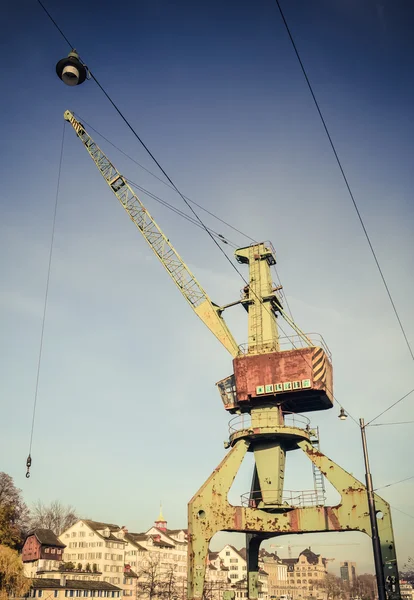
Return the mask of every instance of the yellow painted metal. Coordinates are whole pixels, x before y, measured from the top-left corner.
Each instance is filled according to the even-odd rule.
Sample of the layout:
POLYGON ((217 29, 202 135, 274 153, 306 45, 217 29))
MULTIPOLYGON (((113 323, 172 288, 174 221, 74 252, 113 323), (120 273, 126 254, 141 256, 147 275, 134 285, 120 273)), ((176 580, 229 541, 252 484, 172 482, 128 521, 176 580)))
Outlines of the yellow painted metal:
MULTIPOLYGON (((276 436, 272 436, 271 439, 259 440, 254 445, 254 455, 261 498, 259 506, 264 508, 276 505, 280 505, 282 501, 286 455, 286 451, 276 436)), ((268 407, 254 408, 251 411, 251 426, 253 430, 261 428, 266 424, 273 426, 283 426, 283 416, 279 406, 266 406, 268 407)))
POLYGON ((279 350, 278 332, 275 317, 272 311, 272 302, 276 297, 272 291, 273 287, 270 269, 269 258, 274 260, 272 250, 262 243, 235 250, 235 254, 239 262, 249 263, 249 286, 245 292, 248 303, 248 354, 260 354, 279 350))
POLYGON ((190 270, 128 183, 86 131, 84 126, 75 117, 70 111, 66 111, 63 118, 70 123, 108 185, 141 233, 148 244, 162 264, 186 300, 198 316, 233 357, 237 356, 239 351, 238 345, 222 317, 220 308, 213 303, 190 270))
MULTIPOLYGON (((337 506, 318 506, 297 507, 284 504, 278 509, 266 509, 231 505, 228 500, 228 494, 243 460, 251 445, 257 443, 246 438, 238 440, 226 456, 191 500, 188 507, 189 542, 188 553, 188 599, 195 600, 202 600, 208 547, 210 540, 218 531, 241 532, 254 535, 262 541, 275 536, 297 533, 312 533, 334 531, 359 531, 372 536, 365 485, 323 454, 314 448, 310 442, 304 439, 298 442, 298 446, 321 471, 339 493, 342 498, 337 506)), ((376 509, 383 514, 378 522, 385 571, 392 576, 398 576, 390 510, 388 503, 375 494, 376 509)), ((389 593, 389 600, 400 600, 398 593, 389 593)), ((257 582, 253 577, 251 585, 257 588, 257 582)))

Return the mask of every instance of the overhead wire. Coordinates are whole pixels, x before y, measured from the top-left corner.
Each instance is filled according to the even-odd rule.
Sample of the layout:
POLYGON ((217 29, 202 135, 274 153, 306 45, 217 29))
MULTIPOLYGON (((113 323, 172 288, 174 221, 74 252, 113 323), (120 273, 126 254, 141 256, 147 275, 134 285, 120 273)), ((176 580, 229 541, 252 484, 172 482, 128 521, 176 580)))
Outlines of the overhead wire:
POLYGON ((63 157, 65 133, 65 123, 64 125, 62 135, 56 191, 52 224, 51 240, 50 242, 47 272, 45 292, 42 319, 39 350, 36 375, 34 399, 31 424, 29 448, 28 456, 26 462, 26 478, 30 478, 30 470, 32 463, 32 458, 31 456, 34 432, 39 386, 41 367, 43 348, 44 335, 48 302, 49 288, 53 253, 56 222, 57 211, 61 176, 63 157))
POLYGON ((401 422, 382 423, 380 423, 371 425, 372 427, 385 426, 401 425, 410 424, 414 424, 414 421, 403 421, 401 422))
POLYGON ((392 404, 367 423, 366 426, 371 426, 371 424, 386 413, 397 405, 414 392, 414 388, 407 393, 392 404))
POLYGON ((414 515, 409 514, 394 506, 390 505, 391 508, 396 511, 399 512, 404 515, 412 519, 414 519, 414 515))
MULTIPOLYGON (((88 70, 90 78, 93 79, 98 87, 113 107, 137 140, 148 154, 164 176, 184 202, 210 238, 234 270, 243 278, 243 276, 231 260, 212 233, 209 230, 197 213, 192 207, 190 202, 189 202, 170 177, 152 152, 142 139, 117 105, 89 68, 88 70)), ((38 2, 52 22, 56 27, 72 50, 74 47, 69 41, 45 7, 41 1, 42 0, 37 0, 38 2)))
MULTIPOLYGON (((129 154, 123 150, 85 120, 82 116, 74 112, 75 116, 85 125, 115 149, 158 181, 170 189, 175 191, 173 187, 163 179, 154 173, 135 159, 129 154)), ((211 216, 253 243, 258 243, 256 239, 252 237, 211 211, 187 196, 185 196, 187 200, 211 216)), ((160 200, 160 199, 151 195, 152 193, 139 186, 135 183, 127 179, 128 182, 151 197, 156 200, 160 200)), ((283 294, 287 309, 291 318, 293 320, 293 314, 288 301, 286 294, 283 294)), ((279 273, 275 265, 273 265, 274 270, 279 284, 283 287, 279 273)), ((222 238, 222 236, 218 233, 209 228, 218 237, 222 238)), ((172 209, 171 204, 167 207, 172 209)))
MULTIPOLYGON (((78 114, 74 113, 80 121, 123 155, 146 172, 170 189, 175 191, 171 185, 143 165, 120 148, 87 122, 78 114)), ((187 196, 184 196, 187 200, 214 218, 252 242, 257 243, 255 239, 223 219, 216 214, 199 204, 187 196)))
POLYGON ((390 302, 404 339, 412 359, 414 360, 414 352, 409 341, 404 327, 390 290, 377 256, 361 214, 342 164, 319 105, 302 60, 280 4, 280 0, 275 0, 281 16, 284 25, 298 61, 309 90, 323 126, 344 181, 350 198, 367 241, 390 302))
MULTIPOLYGON (((219 243, 211 231, 207 227, 194 209, 191 204, 169 176, 149 148, 142 139, 114 101, 105 89, 94 75, 92 71, 88 69, 90 78, 94 80, 96 84, 132 133, 157 166, 161 172, 192 213, 201 226, 206 232, 235 272, 236 272, 247 286, 248 282, 246 279, 229 257, 219 243)), ((74 47, 69 41, 43 4, 41 0, 37 0, 51 21, 56 27, 72 50, 74 47)), ((276 318, 272 311, 264 304, 265 309, 276 318)), ((334 399, 342 409, 344 407, 335 397, 334 399)), ((311 367, 310 363, 302 356, 303 360, 311 367)), ((358 425, 358 422, 347 412, 350 416, 358 425)), ((253 292, 259 301, 261 299, 253 292)), ((298 349, 293 343, 294 348, 298 349)))
POLYGON ((394 486, 407 481, 414 479, 414 475, 412 476, 411 476, 395 482, 382 486, 379 487, 374 489, 374 491, 376 491, 394 486))
MULTIPOLYGON (((202 227, 197 221, 186 213, 177 208, 153 193, 131 180, 132 179, 125 178, 126 181, 133 187, 144 193, 146 195, 167 208, 173 212, 180 216, 189 222, 200 228, 202 227)), ((230 246, 234 249, 238 248, 239 246, 221 234, 209 227, 208 226, 209 231, 221 241, 226 244, 230 246)))

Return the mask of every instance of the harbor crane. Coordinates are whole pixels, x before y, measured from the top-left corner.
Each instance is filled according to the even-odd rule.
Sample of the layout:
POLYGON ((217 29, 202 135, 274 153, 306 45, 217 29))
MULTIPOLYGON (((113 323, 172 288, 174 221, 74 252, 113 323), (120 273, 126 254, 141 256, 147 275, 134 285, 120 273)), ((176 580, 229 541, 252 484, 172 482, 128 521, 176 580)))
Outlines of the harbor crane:
MULTIPOLYGON (((333 405, 333 377, 331 356, 321 337, 316 341, 301 331, 284 311, 278 289, 272 284, 271 267, 276 262, 275 251, 270 243, 254 243, 235 251, 236 260, 248 268, 249 276, 241 299, 224 306, 214 304, 126 180, 88 133, 83 124, 68 110, 63 116, 71 125, 102 176, 190 306, 230 354, 233 360, 233 373, 216 384, 225 410, 232 415, 226 456, 188 503, 188 600, 202 600, 210 539, 219 531, 246 533, 248 597, 253 600, 259 599, 259 544, 268 539, 298 533, 360 531, 372 537, 366 486, 321 452, 315 435, 303 413, 331 409, 333 405), (296 450, 304 452, 321 478, 326 478, 340 494, 342 500, 335 506, 326 506, 324 494, 301 492, 287 492, 284 487, 286 453, 296 450), (244 458, 248 452, 253 453, 255 463, 250 491, 243 496, 239 505, 230 504, 228 494, 244 458), (246 309, 248 324, 248 342, 246 347, 238 345, 223 318, 223 311, 239 303, 246 309), (276 317, 283 317, 292 326, 303 345, 282 348, 276 317)), ((384 576, 388 600, 400 600, 396 555, 389 503, 375 495, 384 576)), ((83 76, 74 56, 63 67, 71 84, 83 76)))

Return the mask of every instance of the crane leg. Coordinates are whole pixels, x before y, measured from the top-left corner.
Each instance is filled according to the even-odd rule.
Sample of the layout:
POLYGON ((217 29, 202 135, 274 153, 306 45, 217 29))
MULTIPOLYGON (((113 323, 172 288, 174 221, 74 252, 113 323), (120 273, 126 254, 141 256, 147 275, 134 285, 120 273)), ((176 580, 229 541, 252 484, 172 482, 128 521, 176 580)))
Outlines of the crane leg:
MULTIPOLYGON (((274 536, 296 533, 310 533, 334 531, 360 531, 371 536, 371 529, 368 510, 366 486, 316 449, 305 439, 296 444, 320 470, 342 496, 337 506, 308 506, 301 508, 282 502, 278 508, 257 508, 253 505, 247 506, 234 506, 229 503, 227 496, 244 457, 251 443, 250 439, 243 438, 237 441, 220 464, 214 471, 188 504, 188 528, 189 534, 188 553, 188 600, 202 600, 210 539, 219 531, 250 533, 247 545, 249 589, 249 597, 255 600, 258 596, 258 569, 257 558, 261 541, 274 536)), ((397 566, 390 509, 389 505, 380 497, 376 495, 375 500, 378 517, 378 527, 382 550, 383 566, 387 587, 388 600, 400 600, 397 566)))

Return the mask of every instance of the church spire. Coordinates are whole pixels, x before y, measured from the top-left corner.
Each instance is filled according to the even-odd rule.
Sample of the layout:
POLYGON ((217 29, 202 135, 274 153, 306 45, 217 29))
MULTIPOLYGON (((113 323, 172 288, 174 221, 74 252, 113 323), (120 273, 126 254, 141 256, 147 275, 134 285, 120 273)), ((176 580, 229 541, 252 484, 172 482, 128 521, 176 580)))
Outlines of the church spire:
POLYGON ((159 515, 157 519, 154 524, 156 525, 154 526, 163 531, 166 531, 167 529, 167 522, 164 517, 162 511, 162 505, 160 502, 160 510, 159 515))

